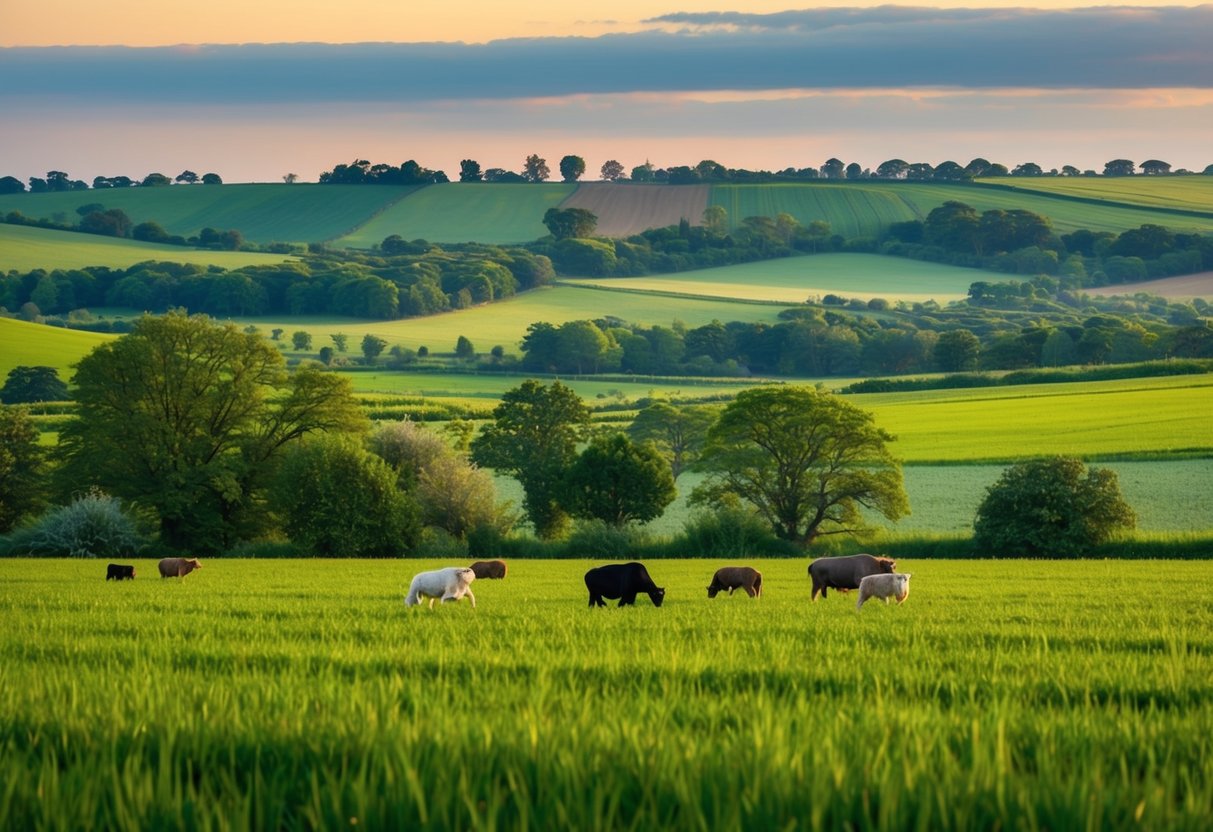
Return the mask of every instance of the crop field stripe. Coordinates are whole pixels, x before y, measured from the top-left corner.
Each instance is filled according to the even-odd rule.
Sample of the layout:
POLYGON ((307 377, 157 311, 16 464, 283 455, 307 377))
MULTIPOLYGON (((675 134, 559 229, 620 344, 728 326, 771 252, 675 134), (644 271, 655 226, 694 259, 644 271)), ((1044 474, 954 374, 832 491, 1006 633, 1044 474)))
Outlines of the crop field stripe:
MULTIPOLYGON (((512 561, 506 581, 476 581, 477 609, 463 602, 405 611, 401 602, 410 575, 446 561, 207 561, 204 569, 181 581, 154 579, 154 561, 135 558, 137 580, 106 584, 103 563, 77 560, 1 561, 0 614, 11 623, 0 636, 0 680, 6 692, 5 720, 0 721, 0 826, 7 828, 400 828, 873 829, 1201 829, 1213 811, 1213 608, 1194 592, 1141 592, 1141 562, 961 562, 899 559, 899 569, 915 576, 902 606, 870 602, 856 613, 853 594, 810 602, 804 560, 752 561, 764 576, 763 598, 704 597, 708 578, 724 561, 651 562, 650 573, 668 592, 661 610, 642 596, 634 608, 589 610, 581 574, 596 561, 512 561)), ((1154 561, 1149 568, 1178 587, 1213 582, 1213 563, 1154 561)))
POLYGON ((1205 176, 1142 176, 1105 178, 1093 177, 1047 177, 983 179, 974 184, 978 186, 1047 194, 1056 198, 1075 199, 1097 204, 1116 204, 1198 216, 1213 217, 1213 178, 1205 176))

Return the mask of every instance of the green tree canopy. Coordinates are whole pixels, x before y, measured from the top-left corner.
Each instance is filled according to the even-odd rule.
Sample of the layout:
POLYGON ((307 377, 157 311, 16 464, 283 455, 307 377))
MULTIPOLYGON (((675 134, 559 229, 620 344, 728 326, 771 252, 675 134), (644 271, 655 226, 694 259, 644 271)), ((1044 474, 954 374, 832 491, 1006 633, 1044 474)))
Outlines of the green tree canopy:
POLYGON ((676 496, 674 478, 668 464, 651 443, 635 444, 622 433, 597 438, 580 454, 567 471, 560 497, 561 503, 573 517, 600 520, 615 528, 635 522, 644 523, 659 517, 676 496))
POLYGON ((540 157, 536 154, 531 154, 526 157, 524 164, 522 175, 527 182, 540 183, 546 180, 550 177, 550 170, 547 165, 546 160, 540 157))
POLYGON ((380 355, 387 346, 387 341, 380 337, 367 333, 364 337, 361 343, 361 349, 365 358, 368 363, 374 363, 375 359, 380 355))
POLYGON ((677 407, 665 402, 658 402, 641 409, 628 429, 629 437, 638 442, 652 442, 665 458, 675 479, 697 460, 706 440, 708 431, 718 415, 713 408, 688 406, 677 407))
POLYGON ((282 516, 285 532, 304 554, 325 557, 399 557, 413 548, 419 534, 418 508, 409 496, 397 488, 397 475, 385 461, 366 451, 355 439, 333 436, 319 436, 294 445, 285 455, 274 482, 271 497, 274 508, 282 516))
POLYGON ((573 238, 583 238, 590 237, 596 229, 598 219, 596 215, 586 209, 574 208, 564 209, 550 208, 545 213, 542 221, 552 235, 559 240, 573 238))
POLYGON ((909 512, 908 500, 903 489, 901 467, 885 445, 895 438, 875 425, 871 415, 827 393, 804 387, 757 387, 742 392, 726 408, 708 433, 708 442, 698 467, 708 474, 706 481, 692 493, 692 503, 725 506, 739 499, 753 506, 771 525, 779 537, 807 547, 820 535, 867 531, 859 509, 875 511, 894 521, 909 512))
POLYGON ((1081 460, 1068 457, 1053 457, 1016 464, 1005 470, 996 483, 990 487, 977 512, 974 524, 974 546, 988 554, 1024 556, 1082 556, 1119 531, 1133 529, 1136 521, 1134 512, 1121 496, 1117 475, 1109 469, 1087 468, 1081 460))
POLYGON ((128 335, 98 347, 80 361, 75 378, 78 414, 61 430, 59 452, 64 460, 61 475, 62 490, 69 492, 93 484, 154 514, 159 523, 162 545, 199 554, 220 551, 265 529, 261 496, 285 446, 304 435, 323 432, 362 433, 368 424, 352 395, 347 380, 311 367, 288 374, 282 356, 258 335, 243 333, 234 324, 218 325, 206 317, 173 312, 164 316, 141 318, 128 335))
POLYGON ((69 397, 68 387, 58 376, 57 369, 47 366, 22 366, 15 367, 9 372, 4 385, 0 390, 0 404, 17 404, 50 401, 66 401, 69 397))
POLYGON ((23 519, 32 516, 45 505, 46 489, 44 475, 45 455, 38 441, 39 433, 26 408, 4 405, 0 409, 0 534, 6 533, 23 519))
POLYGON ((521 385, 506 392, 493 413, 494 421, 472 442, 472 459, 479 465, 513 475, 522 485, 524 493, 523 509, 540 537, 549 538, 556 536, 563 530, 568 518, 558 502, 564 474, 576 455, 576 447, 589 423, 589 410, 573 390, 559 382, 547 386, 529 378, 521 385))
POLYGON ((560 160, 559 167, 563 182, 576 182, 584 173, 586 169, 586 165, 585 161, 582 157, 574 155, 566 155, 560 160))

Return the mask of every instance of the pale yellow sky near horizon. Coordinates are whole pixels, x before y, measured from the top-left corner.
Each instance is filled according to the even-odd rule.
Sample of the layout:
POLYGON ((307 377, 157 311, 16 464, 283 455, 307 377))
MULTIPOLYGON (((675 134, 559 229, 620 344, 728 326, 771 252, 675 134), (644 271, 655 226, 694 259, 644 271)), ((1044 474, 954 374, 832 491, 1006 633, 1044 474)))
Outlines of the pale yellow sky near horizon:
MULTIPOLYGON (((809 8, 881 6, 889 0, 846 0, 818 4, 801 0, 612 0, 608 3, 567 0, 375 0, 212 0, 204 5, 173 0, 0 0, 0 46, 128 45, 139 46, 216 43, 291 42, 329 42, 333 43, 454 41, 481 42, 511 37, 588 36, 646 28, 640 21, 663 14, 730 10, 763 13, 809 8)), ((941 3, 907 1, 895 5, 953 8, 1032 8, 1053 9, 1116 5, 1105 0, 975 0, 941 3)), ((1203 4, 1158 0, 1129 0, 1124 6, 1195 6, 1203 4)))

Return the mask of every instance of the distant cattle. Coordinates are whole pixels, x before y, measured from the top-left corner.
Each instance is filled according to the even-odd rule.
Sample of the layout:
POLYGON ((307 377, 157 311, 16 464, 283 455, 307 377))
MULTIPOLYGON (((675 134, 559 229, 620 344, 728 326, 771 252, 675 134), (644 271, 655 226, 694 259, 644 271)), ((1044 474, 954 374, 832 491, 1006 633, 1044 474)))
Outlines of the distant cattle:
POLYGON ((470 584, 477 577, 471 568, 457 567, 448 567, 442 569, 418 573, 412 580, 404 602, 406 607, 420 605, 424 599, 429 598, 429 608, 433 608, 434 601, 439 599, 444 602, 456 601, 465 596, 469 599, 471 606, 475 608, 475 598, 470 589, 470 584))
POLYGON ((491 561, 477 561, 470 565, 477 579, 505 579, 507 572, 507 566, 505 562, 501 560, 493 560, 491 561))
POLYGON ((642 592, 648 594, 653 604, 658 607, 662 605, 666 589, 657 587, 649 575, 645 566, 637 561, 625 564, 611 564, 589 570, 585 575, 585 583, 589 593, 589 606, 606 607, 605 599, 619 599, 619 606, 633 605, 638 594, 642 592))
POLYGON ((865 576, 860 583, 856 609, 860 609, 868 598, 881 598, 887 606, 890 598, 894 598, 900 605, 908 597, 910 573, 897 573, 865 576))
POLYGON ((722 567, 716 571, 710 584, 707 588, 708 598, 713 598, 723 590, 727 589, 730 595, 738 588, 744 589, 750 597, 760 596, 762 591, 762 574, 751 567, 744 566, 722 567))
POLYGON ((889 558, 872 556, 867 554, 860 554, 851 556, 818 558, 809 565, 808 574, 812 581, 812 600, 817 600, 818 594, 827 598, 827 589, 837 589, 843 591, 858 588, 861 580, 868 575, 890 574, 895 571, 895 561, 889 558))
POLYGON ((197 558, 164 558, 158 562, 158 568, 162 578, 179 577, 183 577, 189 574, 196 569, 201 569, 202 565, 197 558))
POLYGON ((107 564, 106 580, 130 580, 135 578, 135 567, 132 565, 111 564, 107 564))

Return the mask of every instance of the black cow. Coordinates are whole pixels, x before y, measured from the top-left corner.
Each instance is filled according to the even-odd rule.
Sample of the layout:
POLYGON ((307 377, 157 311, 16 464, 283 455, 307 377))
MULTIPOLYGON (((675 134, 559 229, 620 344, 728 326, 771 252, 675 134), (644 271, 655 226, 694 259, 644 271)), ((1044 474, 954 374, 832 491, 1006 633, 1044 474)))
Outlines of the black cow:
POLYGON ((591 569, 585 575, 585 581, 589 594, 589 606, 606 607, 605 599, 619 599, 619 606, 634 605, 637 594, 642 592, 647 593, 655 606, 660 607, 664 601, 665 589, 656 586, 642 563, 632 562, 625 564, 612 564, 591 569))
POLYGON ((865 553, 851 556, 817 558, 808 566, 808 573, 812 583, 812 600, 816 601, 818 596, 827 597, 827 590, 831 588, 844 592, 858 588, 861 581, 865 576, 881 574, 891 574, 895 572, 895 560, 885 557, 875 557, 865 553))
POLYGON ((135 578, 135 567, 132 565, 111 564, 107 564, 106 580, 126 580, 135 578))

